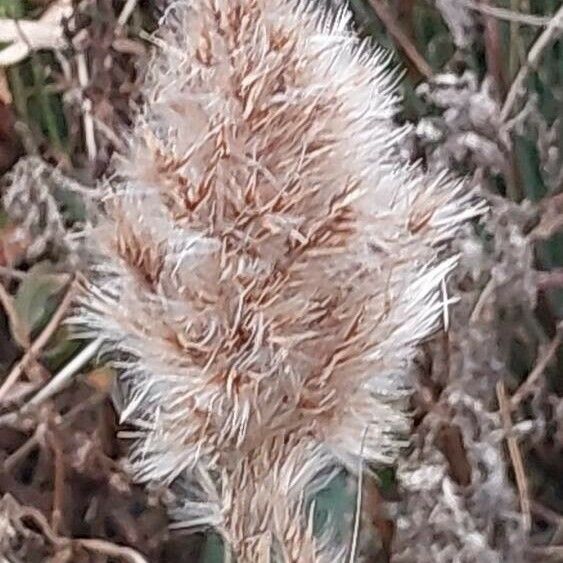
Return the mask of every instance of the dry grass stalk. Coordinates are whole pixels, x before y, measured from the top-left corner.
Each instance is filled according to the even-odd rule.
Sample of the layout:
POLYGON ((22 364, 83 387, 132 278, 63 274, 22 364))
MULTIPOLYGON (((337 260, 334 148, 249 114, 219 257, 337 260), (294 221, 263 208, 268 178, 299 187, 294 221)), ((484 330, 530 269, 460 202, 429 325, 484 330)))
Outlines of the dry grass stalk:
POLYGON ((561 6, 551 19, 544 30, 539 36, 529 51, 526 62, 521 68, 515 78, 506 97, 501 114, 501 120, 505 121, 510 117, 519 98, 525 90, 524 85, 529 73, 538 66, 542 55, 546 48, 563 33, 563 6, 561 6))

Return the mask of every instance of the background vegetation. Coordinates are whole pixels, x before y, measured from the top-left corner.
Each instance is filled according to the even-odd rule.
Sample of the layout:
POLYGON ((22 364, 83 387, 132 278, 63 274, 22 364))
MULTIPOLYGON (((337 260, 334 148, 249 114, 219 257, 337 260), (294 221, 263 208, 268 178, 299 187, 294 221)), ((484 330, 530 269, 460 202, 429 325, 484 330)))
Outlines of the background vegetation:
MULTIPOLYGON (((449 327, 423 348, 413 377, 417 391, 412 405, 416 423, 411 447, 397 467, 377 471, 378 479, 366 479, 362 493, 362 556, 364 561, 563 561, 563 416, 560 333, 563 310, 563 3, 558 0, 351 0, 357 32, 393 51, 395 61, 406 69, 404 83, 405 109, 401 118, 416 125, 404 150, 428 167, 445 168, 462 175, 490 201, 488 218, 462 235, 456 246, 462 262, 449 290, 460 299, 450 312, 449 327)), ((140 99, 137 87, 161 4, 147 1, 77 0, 0 0, 0 151, 0 304, 0 556, 9 561, 220 561, 221 545, 204 534, 189 537, 169 529, 161 490, 145 491, 131 483, 120 462, 125 454, 109 398, 114 373, 95 362, 95 345, 75 340, 63 321, 81 278, 80 230, 88 205, 96 205, 97 183, 109 169, 111 154, 124 148, 128 122, 140 99), (36 49, 41 34, 19 23, 20 36, 9 35, 6 21, 40 21, 48 38, 36 49)), ((328 514, 345 523, 353 517, 356 494, 343 475, 317 501, 318 522, 328 514)), ((339 0, 311 0, 339 6, 339 0)))

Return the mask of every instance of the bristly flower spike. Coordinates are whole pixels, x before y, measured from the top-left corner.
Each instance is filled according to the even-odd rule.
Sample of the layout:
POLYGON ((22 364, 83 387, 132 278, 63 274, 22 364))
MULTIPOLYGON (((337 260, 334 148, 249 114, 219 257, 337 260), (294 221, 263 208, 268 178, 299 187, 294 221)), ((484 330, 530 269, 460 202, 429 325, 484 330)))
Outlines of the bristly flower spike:
POLYGON ((359 455, 368 463, 391 464, 408 437, 409 423, 404 411, 409 389, 407 369, 416 345, 438 327, 443 310, 441 285, 456 260, 440 258, 446 244, 461 223, 481 212, 461 186, 446 175, 434 177, 404 160, 399 147, 408 129, 395 125, 397 74, 389 71, 388 55, 360 42, 351 31, 347 12, 335 15, 294 0, 178 0, 166 13, 159 32, 159 47, 149 67, 145 88, 146 104, 132 131, 129 153, 122 159, 105 195, 105 215, 91 235, 99 260, 79 316, 80 324, 105 336, 107 352, 119 352, 121 418, 138 427, 130 461, 139 480, 182 484, 186 499, 179 513, 186 526, 216 528, 240 562, 294 561, 299 563, 346 560, 347 546, 313 533, 308 502, 339 466, 357 472, 359 455))

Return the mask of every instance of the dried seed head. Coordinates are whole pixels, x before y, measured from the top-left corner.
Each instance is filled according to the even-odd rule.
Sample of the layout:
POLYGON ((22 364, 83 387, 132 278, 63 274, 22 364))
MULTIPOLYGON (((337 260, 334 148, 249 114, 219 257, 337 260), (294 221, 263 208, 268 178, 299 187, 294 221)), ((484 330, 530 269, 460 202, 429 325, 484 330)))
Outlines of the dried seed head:
POLYGON ((440 287, 455 261, 438 259, 439 252, 460 223, 479 212, 446 176, 432 177, 400 158, 399 146, 406 129, 394 125, 396 73, 389 72, 387 55, 360 44, 350 31, 347 16, 311 12, 296 0, 186 0, 177 2, 165 15, 146 85, 146 107, 135 124, 129 152, 107 196, 107 219, 93 236, 100 249, 99 275, 86 300, 81 322, 105 335, 108 349, 126 353, 121 365, 122 418, 139 425, 138 442, 130 458, 140 480, 172 481, 181 474, 190 485, 183 515, 188 524, 214 526, 229 541, 240 561, 317 561, 338 559, 345 551, 314 535, 304 510, 306 491, 317 488, 338 463, 355 470, 360 453, 370 462, 392 463, 409 428, 402 406, 409 391, 405 371, 415 345, 437 327, 445 303, 440 287))

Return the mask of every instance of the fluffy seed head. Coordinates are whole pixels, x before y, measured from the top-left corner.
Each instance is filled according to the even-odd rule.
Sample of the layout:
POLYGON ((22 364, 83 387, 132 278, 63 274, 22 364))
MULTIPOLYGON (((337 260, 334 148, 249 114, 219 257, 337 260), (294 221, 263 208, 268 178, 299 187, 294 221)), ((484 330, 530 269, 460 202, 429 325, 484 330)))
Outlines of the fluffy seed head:
POLYGON ((106 194, 106 217, 92 235, 101 257, 80 318, 82 323, 105 336, 108 351, 120 351, 122 417, 139 427, 131 461, 140 480, 172 481, 180 476, 189 484, 182 515, 187 524, 213 526, 226 538, 240 561, 318 561, 339 559, 346 552, 313 535, 307 512, 307 494, 319 488, 336 465, 356 469, 359 454, 371 463, 392 463, 403 443, 409 427, 403 409, 408 392, 406 369, 416 344, 435 329, 444 309, 443 280, 455 262, 438 257, 459 223, 479 212, 447 176, 432 177, 400 156, 400 143, 407 130, 392 121, 397 110, 396 81, 385 54, 359 43, 349 28, 348 16, 311 11, 296 0, 180 0, 166 13, 145 84, 146 104, 131 134, 131 146, 106 194))

